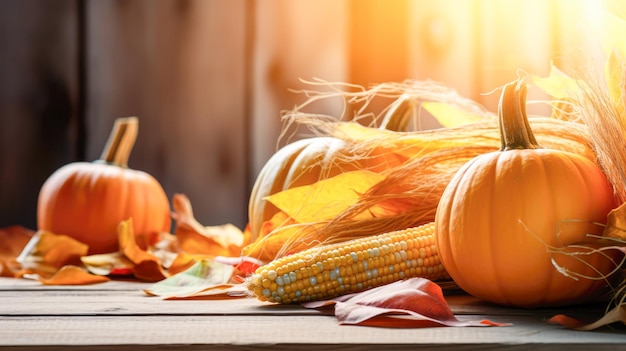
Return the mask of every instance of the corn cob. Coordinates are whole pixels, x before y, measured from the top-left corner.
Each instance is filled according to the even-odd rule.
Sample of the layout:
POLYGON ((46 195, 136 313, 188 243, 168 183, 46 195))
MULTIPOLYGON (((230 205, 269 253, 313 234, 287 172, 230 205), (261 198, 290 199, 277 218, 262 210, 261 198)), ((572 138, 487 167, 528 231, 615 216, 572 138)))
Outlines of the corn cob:
POLYGON ((441 263, 435 244, 434 229, 434 222, 416 227, 387 233, 313 248, 294 254, 279 258, 257 269, 247 281, 247 287, 259 300, 286 304, 327 299, 341 295, 362 291, 387 284, 396 281, 413 277, 421 277, 435 280, 449 277, 441 263))

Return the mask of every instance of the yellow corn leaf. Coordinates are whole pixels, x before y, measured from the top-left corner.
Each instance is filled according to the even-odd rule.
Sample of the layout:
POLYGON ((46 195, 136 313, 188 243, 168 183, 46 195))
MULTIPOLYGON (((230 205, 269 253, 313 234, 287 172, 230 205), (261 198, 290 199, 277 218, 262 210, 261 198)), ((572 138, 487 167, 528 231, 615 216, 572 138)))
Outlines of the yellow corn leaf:
POLYGON ((154 284, 150 287, 144 290, 145 293, 152 296, 159 296, 165 299, 176 299, 196 297, 209 290, 214 289, 223 290, 230 280, 234 270, 233 266, 209 260, 200 260, 186 270, 154 284))
POLYGON ((456 107, 446 103, 438 102, 423 102, 421 106, 428 112, 444 127, 450 128, 477 122, 484 120, 482 116, 456 107))
POLYGON ((99 275, 92 274, 77 266, 71 265, 62 266, 51 278, 40 278, 39 281, 45 285, 82 285, 100 283, 109 281, 109 278, 99 275))
POLYGON ((331 178, 321 180, 313 184, 289 189, 272 195, 268 197, 269 201, 284 212, 298 223, 306 223, 330 220, 356 202, 363 193, 383 179, 383 175, 367 171, 352 171, 343 173, 331 178))
POLYGON ((73 264, 75 265, 80 264, 80 257, 85 256, 88 251, 88 246, 68 236, 56 234, 45 230, 39 230, 26 245, 16 260, 21 264, 23 269, 32 271, 42 275, 49 275, 55 272, 64 265, 73 264))

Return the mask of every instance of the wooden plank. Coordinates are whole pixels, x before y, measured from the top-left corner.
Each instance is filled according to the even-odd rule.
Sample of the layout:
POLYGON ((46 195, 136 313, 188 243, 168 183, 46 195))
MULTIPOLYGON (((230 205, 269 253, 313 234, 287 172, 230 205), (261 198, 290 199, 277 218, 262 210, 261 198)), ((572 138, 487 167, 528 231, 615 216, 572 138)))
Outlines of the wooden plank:
MULTIPOLYGON (((298 349, 317 349, 319 344, 322 348, 332 345, 339 349, 375 348, 414 349, 419 346, 457 348, 461 346, 485 347, 489 346, 552 349, 559 346, 599 349, 619 346, 626 342, 626 334, 612 331, 590 332, 578 332, 540 323, 535 317, 516 317, 515 327, 485 328, 432 328, 410 329, 375 328, 352 326, 339 326, 333 317, 318 315, 297 316, 290 315, 275 317, 252 315, 201 316, 94 316, 0 317, 0 344, 7 347, 24 346, 113 345, 150 345, 162 347, 169 345, 209 345, 215 347, 226 345, 245 345, 251 349, 260 345, 298 345, 298 349)), ((479 318, 485 316, 470 316, 465 318, 479 318)))
MULTIPOLYGON (((607 329, 590 332, 579 332, 548 324, 545 320, 556 312, 550 309, 534 310, 511 309, 491 306, 464 295, 448 296, 449 304, 460 320, 488 320, 513 323, 510 327, 433 328, 411 329, 376 328, 337 325, 336 318, 296 305, 285 306, 262 303, 254 299, 165 301, 154 297, 146 297, 139 289, 151 284, 115 281, 86 287, 48 287, 24 280, 3 278, 0 282, 0 348, 49 350, 71 347, 106 348, 124 350, 141 350, 169 348, 192 349, 265 349, 342 350, 360 350, 373 349, 406 350, 418 347, 432 347, 461 349, 481 347, 551 349, 562 346, 571 349, 615 349, 626 342, 625 328, 607 329)), ((576 312, 578 309, 568 309, 561 312, 576 312)))

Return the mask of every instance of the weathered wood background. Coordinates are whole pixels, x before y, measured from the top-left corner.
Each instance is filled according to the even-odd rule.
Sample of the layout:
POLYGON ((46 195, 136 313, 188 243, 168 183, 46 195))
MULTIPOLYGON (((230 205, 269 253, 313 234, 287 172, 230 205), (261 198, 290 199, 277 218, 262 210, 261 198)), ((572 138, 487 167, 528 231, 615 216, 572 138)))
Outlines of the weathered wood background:
MULTIPOLYGON (((552 55, 560 49, 559 32, 563 23, 546 20, 556 12, 563 0, 493 1, 363 0, 29 0, 0 0, 0 227, 17 224, 35 228, 37 194, 42 183, 56 169, 69 162, 98 159, 115 117, 135 115, 140 117, 140 132, 129 166, 149 172, 161 181, 168 195, 182 192, 189 196, 198 219, 207 226, 230 222, 242 227, 247 221, 247 198, 256 174, 275 149, 281 125, 280 111, 291 108, 304 97, 289 91, 304 86, 300 79, 318 78, 366 85, 409 78, 438 80, 493 108, 494 95, 481 95, 516 77, 517 68, 539 73, 547 73, 552 55), (495 41, 495 33, 510 33, 511 41, 495 41), (494 11, 504 11, 509 17, 500 19, 494 11)), ((340 107, 328 104, 318 112, 337 113, 340 107)))

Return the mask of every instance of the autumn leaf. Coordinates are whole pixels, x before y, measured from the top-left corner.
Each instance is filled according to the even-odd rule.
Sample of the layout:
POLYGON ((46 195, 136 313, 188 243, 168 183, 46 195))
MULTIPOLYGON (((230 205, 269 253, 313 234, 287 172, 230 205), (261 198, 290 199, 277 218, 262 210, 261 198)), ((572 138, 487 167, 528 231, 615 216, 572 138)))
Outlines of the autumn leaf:
POLYGON ((555 315, 548 320, 549 323, 561 325, 567 328, 585 331, 597 329, 601 327, 620 322, 626 324, 626 304, 621 304, 616 306, 594 322, 586 323, 578 319, 562 314, 555 315))
POLYGON ((624 58, 620 52, 616 50, 613 50, 607 59, 605 67, 605 74, 609 96, 613 106, 616 110, 616 115, 626 119, 626 113, 624 83, 626 80, 626 73, 624 69, 624 58))
POLYGON ((256 269, 265 264, 265 262, 255 258, 246 256, 234 257, 227 257, 219 256, 214 258, 214 261, 225 264, 232 265, 235 269, 231 278, 231 281, 235 279, 243 282, 242 276, 244 278, 254 273, 256 269))
POLYGON ((111 280, 108 277, 92 274, 77 266, 71 265, 66 265, 62 267, 49 278, 40 278, 39 281, 45 285, 83 285, 101 283, 111 280))
POLYGON ((17 257, 34 235, 35 231, 17 225, 0 229, 0 241, 3 245, 0 245, 0 277, 14 277, 17 270, 19 270, 19 265, 16 260, 17 257))
POLYGON ((461 126, 467 124, 483 121, 484 117, 459 108, 447 103, 431 101, 433 102, 424 102, 420 105, 428 112, 444 127, 451 128, 461 126))
POLYGON ((202 260, 197 262, 188 269, 159 282, 144 290, 145 293, 152 296, 159 296, 165 299, 178 299, 195 297, 203 295, 211 295, 217 293, 221 294, 233 285, 228 283, 234 270, 232 265, 222 263, 211 260, 202 260))
POLYGON ((440 286, 430 280, 422 278, 412 278, 406 280, 398 281, 359 293, 341 296, 331 300, 304 303, 303 306, 309 308, 328 308, 334 305, 334 313, 340 324, 378 327, 401 328, 411 328, 452 326, 456 327, 479 326, 504 326, 509 324, 486 321, 461 321, 456 318, 444 298, 440 286))
POLYGON ((227 224, 216 226, 205 226, 201 224, 195 219, 190 201, 184 194, 175 194, 173 198, 174 218, 177 222, 175 232, 180 250, 190 254, 194 254, 234 256, 239 254, 241 249, 244 244, 244 233, 238 228, 231 224, 227 224))
POLYGON ((121 254, 133 264, 133 273, 136 278, 148 281, 158 281, 164 279, 166 275, 159 260, 153 255, 139 247, 135 241, 134 232, 132 226, 132 218, 121 222, 118 227, 118 236, 120 251, 121 254))
POLYGON ((39 230, 31 239, 17 258, 23 269, 32 271, 43 276, 49 276, 54 273, 63 266, 73 264, 75 265, 80 264, 80 258, 88 253, 88 246, 68 236, 53 233, 49 231, 39 230))
POLYGON ((384 175, 368 171, 352 171, 339 174, 333 177, 321 180, 313 184, 288 189, 274 194, 268 197, 268 201, 283 211, 298 223, 304 223, 317 222, 331 219, 356 202, 363 193, 383 179, 384 175))
POLYGON ((97 254, 81 257, 81 261, 88 271, 94 274, 105 276, 110 275, 133 275, 133 263, 127 259, 124 255, 119 252, 113 252, 115 253, 97 254))
POLYGON ((607 216, 607 223, 603 234, 605 237, 614 238, 622 240, 626 240, 626 203, 624 203, 616 208, 611 210, 607 216))
POLYGON ((532 76, 532 80, 534 84, 546 93, 556 99, 561 100, 568 100, 574 97, 579 89, 580 89, 579 82, 569 76, 555 66, 553 64, 547 77, 532 76))

